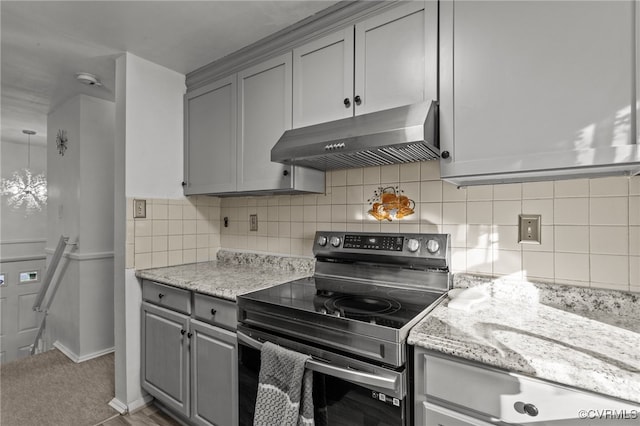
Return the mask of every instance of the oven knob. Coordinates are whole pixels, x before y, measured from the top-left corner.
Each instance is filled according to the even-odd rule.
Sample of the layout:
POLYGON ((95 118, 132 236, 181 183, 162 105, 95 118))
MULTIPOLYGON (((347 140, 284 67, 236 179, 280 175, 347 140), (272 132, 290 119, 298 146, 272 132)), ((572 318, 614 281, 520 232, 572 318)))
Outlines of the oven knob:
POLYGON ((317 240, 317 244, 320 246, 326 246, 327 242, 327 237, 325 236, 319 236, 317 240))
POLYGON ((440 246, 437 240, 428 240, 427 243, 426 247, 428 251, 428 252, 433 254, 437 252, 439 250, 440 246))
POLYGON ((341 243, 341 241, 340 237, 334 236, 332 236, 330 240, 331 245, 334 247, 339 247, 341 243))
POLYGON ((415 239, 409 239, 407 242, 407 249, 411 252, 416 252, 420 248, 420 244, 419 240, 415 239))

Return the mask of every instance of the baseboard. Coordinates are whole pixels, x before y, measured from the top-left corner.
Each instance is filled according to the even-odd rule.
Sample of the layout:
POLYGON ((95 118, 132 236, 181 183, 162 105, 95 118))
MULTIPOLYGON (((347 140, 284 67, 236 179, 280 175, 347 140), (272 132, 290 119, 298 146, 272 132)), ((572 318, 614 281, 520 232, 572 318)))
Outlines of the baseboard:
POLYGON ((139 410, 150 404, 154 399, 150 394, 146 394, 146 395, 139 399, 128 404, 128 409, 129 413, 134 413, 134 412, 139 410))
POLYGON ((80 363, 86 361, 105 355, 111 353, 115 351, 115 347, 111 347, 106 349, 89 354, 81 356, 79 356, 58 341, 57 341, 52 345, 59 350, 70 359, 76 363, 80 363))
POLYGON ((108 404, 108 405, 116 410, 119 414, 123 415, 127 413, 128 409, 127 405, 122 402, 118 399, 117 398, 113 398, 108 404))

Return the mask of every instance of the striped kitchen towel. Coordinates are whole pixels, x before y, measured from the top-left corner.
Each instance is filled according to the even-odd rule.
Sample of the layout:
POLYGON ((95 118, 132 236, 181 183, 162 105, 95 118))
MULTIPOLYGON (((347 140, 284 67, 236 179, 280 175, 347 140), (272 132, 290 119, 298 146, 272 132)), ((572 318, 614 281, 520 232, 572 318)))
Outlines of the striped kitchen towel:
POLYGON ((261 348, 261 364, 257 397, 254 418, 254 426, 314 426, 312 393, 313 381, 313 375, 311 371, 305 369, 305 363, 311 357, 281 347, 266 341, 261 348))

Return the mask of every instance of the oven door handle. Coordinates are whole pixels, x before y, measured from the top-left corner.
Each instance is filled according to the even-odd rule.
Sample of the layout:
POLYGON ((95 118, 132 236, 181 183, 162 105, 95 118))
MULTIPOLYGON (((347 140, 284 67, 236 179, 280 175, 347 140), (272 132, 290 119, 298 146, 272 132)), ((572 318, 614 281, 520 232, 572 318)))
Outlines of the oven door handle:
MULTIPOLYGON (((373 386, 392 391, 396 391, 398 387, 398 378, 391 376, 383 376, 346 368, 339 367, 312 359, 306 362, 305 367, 309 370, 346 380, 360 385, 369 386, 373 386)), ((261 342, 252 338, 237 330, 237 335, 238 341, 256 350, 261 350, 262 346, 261 342)))

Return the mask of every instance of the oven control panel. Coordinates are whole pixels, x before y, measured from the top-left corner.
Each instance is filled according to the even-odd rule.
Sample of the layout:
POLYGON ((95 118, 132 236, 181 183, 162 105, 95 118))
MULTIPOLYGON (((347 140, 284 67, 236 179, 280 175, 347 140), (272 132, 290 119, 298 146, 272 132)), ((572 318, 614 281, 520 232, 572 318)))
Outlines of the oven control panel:
POLYGON ((319 231, 317 231, 313 249, 314 256, 326 259, 333 258, 337 259, 341 258, 368 261, 374 256, 376 261, 381 261, 395 263, 412 263, 419 259, 436 267, 449 266, 450 252, 450 236, 446 234, 403 234, 319 231))

